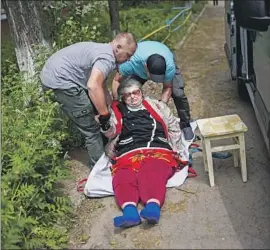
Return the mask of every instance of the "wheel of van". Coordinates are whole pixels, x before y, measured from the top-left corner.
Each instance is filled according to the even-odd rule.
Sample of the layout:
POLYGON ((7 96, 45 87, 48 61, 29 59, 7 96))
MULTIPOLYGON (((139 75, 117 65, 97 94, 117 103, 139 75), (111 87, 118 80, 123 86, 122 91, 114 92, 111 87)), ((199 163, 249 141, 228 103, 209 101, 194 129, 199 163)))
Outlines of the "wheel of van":
POLYGON ((250 100, 249 94, 245 84, 244 80, 237 78, 237 85, 238 93, 241 99, 247 102, 251 101, 250 100))

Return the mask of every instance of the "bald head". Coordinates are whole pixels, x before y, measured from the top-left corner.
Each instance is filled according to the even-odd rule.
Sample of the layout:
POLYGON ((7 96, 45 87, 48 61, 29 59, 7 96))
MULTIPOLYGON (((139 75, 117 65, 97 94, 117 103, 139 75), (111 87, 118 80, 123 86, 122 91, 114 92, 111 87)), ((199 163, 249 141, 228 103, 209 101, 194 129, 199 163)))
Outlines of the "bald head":
POLYGON ((117 35, 116 35, 112 42, 114 54, 118 63, 122 63, 126 61, 135 53, 137 46, 136 40, 133 34, 128 32, 124 32, 117 35))
POLYGON ((122 40, 123 41, 124 41, 129 45, 136 44, 136 40, 133 34, 128 32, 123 32, 118 34, 117 34, 114 39, 114 40, 118 42, 122 40))

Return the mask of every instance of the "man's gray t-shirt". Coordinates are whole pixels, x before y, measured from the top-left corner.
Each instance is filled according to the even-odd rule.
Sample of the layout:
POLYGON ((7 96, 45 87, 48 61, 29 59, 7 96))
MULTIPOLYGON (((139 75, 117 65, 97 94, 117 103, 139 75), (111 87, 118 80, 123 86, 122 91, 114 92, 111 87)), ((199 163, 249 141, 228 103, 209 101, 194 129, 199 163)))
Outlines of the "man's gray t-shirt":
POLYGON ((87 89, 87 83, 92 69, 97 68, 103 73, 104 79, 107 78, 108 74, 116 68, 116 62, 112 47, 109 43, 106 44, 90 42, 81 42, 71 45, 60 50, 51 56, 45 64, 41 72, 40 77, 42 82, 46 87, 54 89, 68 89, 77 85, 87 89))

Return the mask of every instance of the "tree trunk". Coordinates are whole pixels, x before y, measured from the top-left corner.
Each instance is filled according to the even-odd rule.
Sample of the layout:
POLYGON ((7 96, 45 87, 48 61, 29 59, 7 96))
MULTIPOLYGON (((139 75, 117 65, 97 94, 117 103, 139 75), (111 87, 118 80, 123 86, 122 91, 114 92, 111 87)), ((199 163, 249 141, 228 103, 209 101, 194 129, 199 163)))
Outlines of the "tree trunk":
POLYGON ((45 39, 42 30, 41 5, 41 1, 26 1, 18 0, 14 1, 6 0, 2 0, 2 3, 7 15, 9 25, 12 37, 14 41, 15 49, 17 60, 18 66, 20 71, 24 73, 26 77, 32 77, 35 73, 35 67, 34 63, 36 55, 34 45, 41 45, 49 47, 49 43, 45 39))
POLYGON ((108 0, 109 8, 110 17, 111 25, 112 36, 114 37, 119 31, 119 19, 118 4, 118 0, 108 0))

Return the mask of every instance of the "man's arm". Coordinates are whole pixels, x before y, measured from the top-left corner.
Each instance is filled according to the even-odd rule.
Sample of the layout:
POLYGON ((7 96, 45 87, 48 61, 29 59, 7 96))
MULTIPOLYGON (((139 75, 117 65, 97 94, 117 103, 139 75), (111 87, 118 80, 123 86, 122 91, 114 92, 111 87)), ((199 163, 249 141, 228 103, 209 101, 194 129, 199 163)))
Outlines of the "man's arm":
POLYGON ((122 77, 119 72, 117 72, 113 80, 112 85, 112 95, 114 100, 117 100, 118 98, 117 90, 119 86, 121 78, 122 79, 123 79, 123 75, 122 77))
POLYGON ((120 82, 123 78, 129 75, 133 75, 134 74, 133 69, 133 62, 131 61, 127 61, 123 63, 119 66, 119 71, 117 71, 113 80, 112 87, 112 91, 113 99, 116 100, 118 99, 117 89, 118 89, 120 82))
POLYGON ((113 99, 112 101, 112 97, 110 91, 108 89, 107 83, 106 85, 104 82, 103 86, 105 97, 106 102, 107 106, 111 106, 113 99))
POLYGON ((171 96, 172 92, 173 79, 175 75, 175 69, 176 67, 173 60, 173 56, 172 58, 169 57, 167 58, 168 62, 166 62, 166 69, 165 76, 165 80, 163 84, 162 96, 161 99, 163 102, 168 103, 169 100, 171 96))
POLYGON ((167 104, 171 96, 172 92, 173 79, 174 79, 176 72, 176 65, 174 60, 174 56, 171 52, 166 58, 166 65, 165 80, 163 84, 163 87, 161 100, 167 104))
POLYGON ((93 68, 89 79, 87 83, 88 90, 88 94, 90 98, 97 110, 100 116, 101 115, 106 115, 109 113, 108 110, 105 99, 105 96, 103 86, 104 78, 103 74, 99 69, 95 68, 93 68))
POLYGON ((167 104, 171 96, 172 92, 172 84, 168 83, 163 83, 163 87, 162 92, 161 101, 162 101, 167 104))

